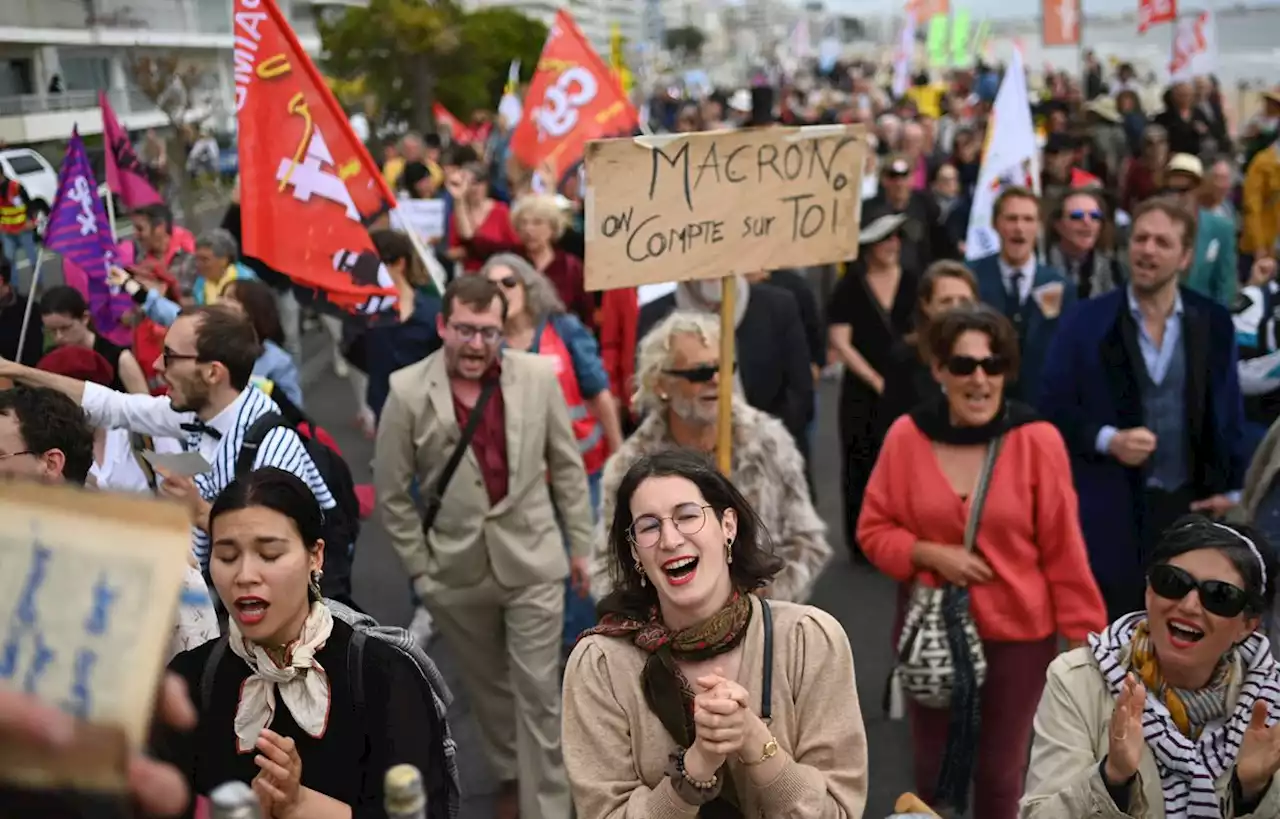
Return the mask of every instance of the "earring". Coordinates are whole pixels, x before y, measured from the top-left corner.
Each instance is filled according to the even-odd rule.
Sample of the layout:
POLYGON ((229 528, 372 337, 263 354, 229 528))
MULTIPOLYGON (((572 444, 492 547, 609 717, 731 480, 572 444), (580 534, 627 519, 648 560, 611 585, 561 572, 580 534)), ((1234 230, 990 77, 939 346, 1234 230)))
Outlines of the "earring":
POLYGON ((643 588, 647 585, 647 578, 641 563, 637 557, 635 560, 635 569, 640 576, 640 583, 643 588))
POLYGON ((731 537, 726 539, 726 560, 727 564, 732 564, 733 560, 732 546, 734 539, 731 537))
POLYGON ((312 583, 318 586, 324 575, 323 569, 316 569, 311 574, 312 583))

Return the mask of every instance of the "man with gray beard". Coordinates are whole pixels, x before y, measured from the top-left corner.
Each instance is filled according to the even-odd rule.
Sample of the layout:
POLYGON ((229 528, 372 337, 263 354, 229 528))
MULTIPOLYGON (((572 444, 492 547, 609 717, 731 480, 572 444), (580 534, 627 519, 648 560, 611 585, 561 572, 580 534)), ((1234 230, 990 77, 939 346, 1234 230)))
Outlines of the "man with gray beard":
POLYGON ((1078 303, 1064 314, 1044 366, 1039 410, 1060 429, 1069 450, 1080 503, 1080 521, 1094 573, 1107 604, 1110 620, 1144 607, 1143 563, 1161 532, 1189 511, 1220 517, 1238 502, 1247 464, 1239 440, 1244 421, 1232 317, 1223 306, 1179 284, 1179 276, 1192 262, 1197 226, 1196 212, 1173 197, 1157 197, 1141 205, 1134 214, 1129 250, 1131 271, 1127 287, 1078 303))

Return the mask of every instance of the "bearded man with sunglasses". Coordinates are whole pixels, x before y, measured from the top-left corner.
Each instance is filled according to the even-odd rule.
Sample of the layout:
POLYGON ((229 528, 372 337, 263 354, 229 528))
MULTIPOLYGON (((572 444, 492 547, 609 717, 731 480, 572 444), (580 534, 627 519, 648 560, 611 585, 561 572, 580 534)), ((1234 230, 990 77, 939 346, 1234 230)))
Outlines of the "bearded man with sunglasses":
POLYGON ((1180 276, 1192 262, 1197 232, 1197 213, 1175 198, 1159 196, 1141 205, 1134 214, 1130 245, 1130 279, 1128 287, 1079 303, 1065 316, 1047 356, 1039 409, 1060 428, 1071 454, 1082 524, 1093 570, 1113 619, 1142 607, 1143 565, 1163 530, 1191 510, 1220 517, 1237 502, 1248 462, 1240 439, 1244 421, 1233 319, 1223 306, 1180 284, 1180 276))

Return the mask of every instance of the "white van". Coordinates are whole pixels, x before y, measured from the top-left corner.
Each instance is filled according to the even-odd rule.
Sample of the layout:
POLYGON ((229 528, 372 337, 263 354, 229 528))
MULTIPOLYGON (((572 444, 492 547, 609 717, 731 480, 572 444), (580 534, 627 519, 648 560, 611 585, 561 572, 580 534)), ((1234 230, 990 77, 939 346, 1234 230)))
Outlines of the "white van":
POLYGON ((38 236, 42 237, 47 224, 50 211, 56 197, 58 182, 57 170, 40 154, 28 148, 15 148, 0 149, 0 168, 6 176, 19 182, 26 190, 31 200, 29 217, 35 222, 38 236))

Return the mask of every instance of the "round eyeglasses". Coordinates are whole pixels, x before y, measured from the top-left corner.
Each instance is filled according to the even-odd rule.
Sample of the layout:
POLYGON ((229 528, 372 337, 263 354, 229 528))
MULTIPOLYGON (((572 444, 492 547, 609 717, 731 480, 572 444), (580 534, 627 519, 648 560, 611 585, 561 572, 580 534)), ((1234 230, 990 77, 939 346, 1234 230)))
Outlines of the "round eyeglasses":
POLYGON ((639 548, 652 548, 658 544, 661 539, 664 521, 670 520, 680 534, 690 536, 698 534, 706 525, 706 512, 711 506, 694 503, 685 503, 676 507, 670 516, 643 515, 634 520, 628 531, 631 540, 639 548))

